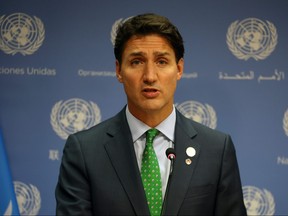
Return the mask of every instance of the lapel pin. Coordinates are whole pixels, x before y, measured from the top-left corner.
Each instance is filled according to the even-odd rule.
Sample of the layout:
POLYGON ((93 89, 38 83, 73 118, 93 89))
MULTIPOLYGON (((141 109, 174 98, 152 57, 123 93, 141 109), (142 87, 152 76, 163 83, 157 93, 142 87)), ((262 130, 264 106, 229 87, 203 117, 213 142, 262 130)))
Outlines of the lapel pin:
POLYGON ((189 158, 188 157, 185 161, 187 165, 190 165, 192 162, 193 161, 189 158))
POLYGON ((196 152, 196 150, 192 147, 188 147, 186 150, 186 152, 187 156, 191 157, 195 156, 196 152))

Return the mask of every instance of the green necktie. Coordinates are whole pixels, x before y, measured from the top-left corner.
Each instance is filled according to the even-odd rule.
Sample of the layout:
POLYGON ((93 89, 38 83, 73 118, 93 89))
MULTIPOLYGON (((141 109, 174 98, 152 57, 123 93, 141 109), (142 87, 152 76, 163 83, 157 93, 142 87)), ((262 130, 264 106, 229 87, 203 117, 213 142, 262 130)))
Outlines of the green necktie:
POLYGON ((160 170, 156 154, 155 153, 153 146, 153 140, 158 133, 158 130, 153 128, 153 129, 148 130, 146 133, 146 146, 143 153, 141 172, 142 181, 143 183, 149 208, 150 210, 150 214, 154 216, 159 215, 161 214, 162 202, 162 187, 160 170))

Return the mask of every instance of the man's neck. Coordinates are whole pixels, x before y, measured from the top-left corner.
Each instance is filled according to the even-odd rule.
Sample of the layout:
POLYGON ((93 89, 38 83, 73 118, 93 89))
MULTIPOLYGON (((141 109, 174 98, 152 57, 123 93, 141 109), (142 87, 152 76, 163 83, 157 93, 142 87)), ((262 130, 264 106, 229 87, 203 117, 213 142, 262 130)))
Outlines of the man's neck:
POLYGON ((129 109, 129 105, 128 107, 129 111, 133 116, 147 125, 152 128, 154 128, 167 118, 172 112, 174 108, 173 104, 170 109, 164 112, 162 111, 157 110, 155 111, 152 110, 144 111, 143 110, 134 112, 129 109))

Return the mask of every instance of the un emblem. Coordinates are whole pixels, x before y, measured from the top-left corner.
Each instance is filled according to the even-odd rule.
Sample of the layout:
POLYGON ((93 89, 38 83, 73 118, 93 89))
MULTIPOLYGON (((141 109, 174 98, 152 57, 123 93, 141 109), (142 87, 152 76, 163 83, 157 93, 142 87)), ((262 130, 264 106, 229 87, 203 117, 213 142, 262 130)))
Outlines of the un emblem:
POLYGON ((112 39, 110 39, 114 47, 115 45, 115 41, 117 34, 117 30, 119 26, 120 26, 126 21, 132 17, 128 17, 127 19, 119 18, 121 19, 116 20, 112 26, 111 33, 110 32, 111 38, 112 39))
POLYGON ((34 19, 26 14, 22 13, 16 13, 10 15, 5 18, 4 15, 0 17, 0 48, 4 53, 9 54, 15 55, 16 53, 20 53, 25 56, 26 55, 30 55, 34 53, 42 44, 44 40, 45 35, 45 31, 44 26, 40 19, 34 16, 34 19))
POLYGON ((27 185, 23 183, 18 181, 14 181, 14 187, 17 201, 19 209, 21 215, 37 215, 40 209, 41 205, 41 198, 39 190, 34 186, 31 184, 27 185))
POLYGON ((288 108, 284 114, 283 123, 283 128, 285 132, 285 133, 288 137, 288 108))
POLYGON ((99 123, 101 120, 101 116, 99 107, 94 103, 90 101, 90 104, 84 100, 77 98, 73 98, 63 102, 60 101, 55 104, 52 109, 50 121, 52 126, 54 130, 62 139, 66 139, 70 134, 86 129, 94 125, 99 123))
POLYGON ((245 186, 241 189, 243 189, 244 205, 245 204, 247 210, 247 214, 250 215, 273 215, 275 212, 275 204, 273 196, 268 190, 264 189, 262 190, 256 187, 252 186, 245 186))
POLYGON ((262 60, 269 56, 275 48, 277 44, 277 39, 278 37, 276 28, 271 22, 267 21, 267 23, 255 18, 248 18, 240 22, 236 21, 232 23, 228 29, 226 37, 228 46, 230 50, 238 59, 247 60, 250 58, 254 58, 256 60, 262 60))
POLYGON ((196 101, 187 101, 180 104, 175 104, 175 105, 180 112, 186 117, 195 121, 203 124, 213 129, 215 129, 217 125, 217 120, 216 113, 212 106, 211 106, 207 104, 204 105, 196 101))

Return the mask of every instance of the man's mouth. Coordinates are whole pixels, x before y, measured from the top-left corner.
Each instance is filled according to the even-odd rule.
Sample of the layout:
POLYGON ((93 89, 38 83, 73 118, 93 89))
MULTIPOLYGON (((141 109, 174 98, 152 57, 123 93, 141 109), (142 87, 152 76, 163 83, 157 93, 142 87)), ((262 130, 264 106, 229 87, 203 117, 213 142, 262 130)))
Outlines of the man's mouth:
POLYGON ((144 92, 157 92, 159 90, 155 89, 144 89, 144 92))
POLYGON ((158 96, 159 94, 159 90, 155 88, 145 88, 144 90, 143 88, 143 92, 142 90, 144 96, 147 98, 154 98, 158 96))

